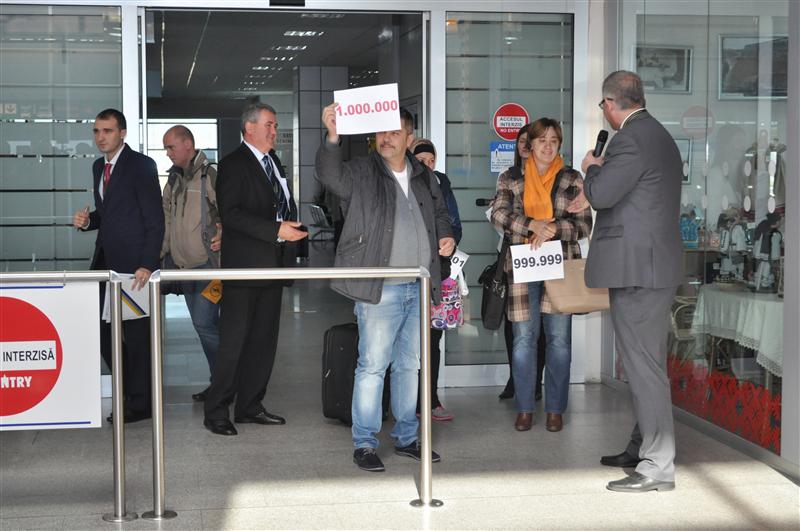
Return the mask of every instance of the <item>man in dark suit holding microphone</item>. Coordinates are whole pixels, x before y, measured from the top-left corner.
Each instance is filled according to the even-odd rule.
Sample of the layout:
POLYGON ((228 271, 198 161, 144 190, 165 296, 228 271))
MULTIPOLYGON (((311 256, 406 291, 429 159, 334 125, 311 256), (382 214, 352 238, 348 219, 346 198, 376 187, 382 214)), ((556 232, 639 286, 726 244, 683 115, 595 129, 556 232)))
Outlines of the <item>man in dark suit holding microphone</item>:
MULTIPOLYGON (((125 115, 115 109, 106 109, 97 115, 93 129, 95 144, 104 155, 93 163, 93 176, 95 211, 89 212, 88 206, 74 214, 73 225, 83 231, 98 230, 96 245, 91 265, 92 270, 109 269, 119 273, 134 273, 132 289, 141 289, 148 283, 151 272, 159 268, 160 249, 164 233, 164 217, 161 205, 161 193, 155 162, 150 158, 131 149, 124 141, 127 132, 125 115)), ((123 365, 125 399, 124 422, 133 422, 151 417, 150 371, 151 367, 149 317, 122 322, 124 348, 123 365)), ((111 368, 111 349, 110 324, 101 321, 101 354, 107 365, 111 368)), ((101 284, 101 302, 104 298, 105 284, 101 284)))
POLYGON ((618 132, 610 141, 604 159, 588 151, 581 166, 585 174, 584 190, 567 210, 574 212, 582 210, 588 203, 598 211, 585 274, 587 287, 608 287, 617 351, 622 359, 632 394, 636 423, 625 451, 617 455, 602 457, 601 463, 608 466, 635 467, 635 472, 628 477, 608 484, 607 489, 620 492, 639 492, 674 489, 675 443, 669 380, 666 368, 668 314, 677 286, 683 282, 681 241, 679 225, 682 167, 681 157, 673 139, 663 126, 646 111, 642 82, 637 74, 626 71, 618 71, 608 75, 603 84, 603 99, 600 103, 607 121, 618 132))
MULTIPOLYGON (((297 209, 281 165, 274 151, 278 124, 275 109, 263 103, 254 103, 244 109, 241 120, 242 144, 219 162, 216 193, 221 222, 225 229, 225 239, 221 249, 221 266, 225 268, 272 268, 293 266, 296 256, 296 241, 308 236, 297 221, 297 209)), ((271 280, 225 282, 220 311, 220 345, 205 403, 204 426, 213 433, 221 435, 236 435, 237 431, 229 419, 229 404, 235 400, 234 422, 267 425, 285 425, 285 419, 266 410, 262 403, 274 364, 279 330, 283 281, 271 280)))

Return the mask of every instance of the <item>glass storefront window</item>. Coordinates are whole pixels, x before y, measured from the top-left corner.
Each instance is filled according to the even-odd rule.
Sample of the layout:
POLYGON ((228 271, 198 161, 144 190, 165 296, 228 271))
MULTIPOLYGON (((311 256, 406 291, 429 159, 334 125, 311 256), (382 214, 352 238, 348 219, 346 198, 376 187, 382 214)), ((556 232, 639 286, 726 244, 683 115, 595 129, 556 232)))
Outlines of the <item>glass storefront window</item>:
POLYGON ((93 203, 91 188, 91 166, 97 155, 92 136, 92 123, 97 112, 108 107, 120 108, 122 97, 121 64, 121 20, 119 7, 80 7, 3 5, 0 21, 0 184, 2 203, 0 209, 0 266, 4 270, 87 270, 93 247, 93 239, 79 235, 72 227, 72 214, 77 210, 93 203))
POLYGON ((446 168, 459 206, 464 236, 459 246, 471 256, 465 268, 471 292, 466 326, 448 334, 446 365, 479 365, 507 362, 502 333, 488 333, 480 323, 481 291, 477 281, 483 268, 496 259, 498 236, 484 215, 486 208, 475 207, 475 198, 494 198, 497 175, 511 165, 497 153, 505 149, 513 161, 514 138, 521 122, 510 135, 511 140, 503 140, 495 130, 494 114, 502 105, 513 103, 526 109, 529 122, 541 117, 549 117, 561 122, 564 136, 561 153, 567 164, 571 163, 572 130, 573 18, 570 14, 476 13, 448 12, 446 34, 446 151, 446 168), (495 162, 496 169, 491 167, 493 158, 507 163, 495 162))
POLYGON ((781 399, 783 347, 783 244, 785 205, 785 179, 791 172, 784 162, 789 146, 785 145, 787 122, 788 0, 733 4, 719 0, 694 3, 695 13, 681 12, 668 1, 624 2, 621 40, 620 67, 638 71, 644 82, 648 109, 672 134, 684 158, 681 228, 686 279, 672 306, 672 331, 668 358, 673 404, 780 455, 781 399))

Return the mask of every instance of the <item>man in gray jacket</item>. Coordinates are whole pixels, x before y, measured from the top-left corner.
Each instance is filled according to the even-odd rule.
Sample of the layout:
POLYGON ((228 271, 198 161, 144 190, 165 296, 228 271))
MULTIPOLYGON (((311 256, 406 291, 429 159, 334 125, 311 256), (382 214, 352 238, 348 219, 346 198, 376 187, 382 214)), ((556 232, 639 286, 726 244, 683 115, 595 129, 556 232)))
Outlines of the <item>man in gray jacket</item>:
MULTIPOLYGON (((335 260, 336 267, 426 267, 431 273, 433 303, 438 304, 440 297, 439 285, 441 277, 439 256, 450 256, 455 248, 449 217, 436 177, 407 151, 413 139, 413 117, 401 108, 401 130, 376 132, 377 151, 344 163, 336 127, 336 103, 323 109, 322 121, 327 129, 327 137, 316 154, 316 178, 329 190, 341 198, 345 220, 335 260)), ((417 280, 376 278, 372 279, 341 279, 332 282, 332 289, 354 300, 359 330, 359 355, 354 384, 352 408, 352 434, 355 448, 353 460, 360 469, 375 472, 384 471, 384 466, 376 452, 382 420, 382 397, 384 376, 391 363, 392 411, 396 422, 391 434, 395 441, 395 453, 419 460, 421 456, 416 413, 420 351, 419 286, 417 280)), ((432 456, 434 462, 441 460, 435 451, 432 456)))
POLYGON ((604 158, 593 157, 591 150, 584 158, 582 168, 586 175, 583 193, 574 200, 569 210, 574 212, 586 207, 586 200, 598 211, 585 271, 587 287, 609 287, 611 313, 617 349, 629 381, 637 421, 625 452, 600 459, 603 466, 636 467, 632 476, 608 483, 607 489, 622 492, 637 492, 674 489, 674 467, 675 445, 669 380, 666 367, 668 314, 677 286, 683 282, 681 241, 679 223, 682 169, 682 160, 675 142, 663 126, 644 109, 645 101, 641 79, 633 72, 618 71, 608 75, 603 84, 603 99, 600 103, 607 121, 618 132, 610 142, 604 158))
MULTIPOLYGON (((170 168, 168 183, 164 190, 162 200, 165 219, 165 233, 161 253, 164 269, 194 269, 219 267, 219 251, 221 244, 221 229, 215 195, 216 170, 211 165, 203 152, 195 149, 194 137, 189 129, 180 124, 168 129, 163 138, 163 145, 174 167, 170 168)), ((210 281, 180 282, 179 285, 198 335, 211 373, 219 345, 219 305, 213 294, 205 291, 210 281)), ((191 396, 196 402, 205 400, 208 388, 191 396)))

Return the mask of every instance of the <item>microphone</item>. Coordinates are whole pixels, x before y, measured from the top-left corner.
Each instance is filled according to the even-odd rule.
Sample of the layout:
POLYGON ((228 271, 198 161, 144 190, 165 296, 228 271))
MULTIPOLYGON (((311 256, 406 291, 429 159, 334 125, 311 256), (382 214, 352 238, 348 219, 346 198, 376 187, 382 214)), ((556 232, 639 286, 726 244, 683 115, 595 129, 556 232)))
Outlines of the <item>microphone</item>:
POLYGON ((479 198, 475 200, 475 205, 480 207, 485 206, 490 206, 492 202, 495 199, 491 198, 479 198))
POLYGON ((608 131, 605 130, 601 130, 597 137, 596 145, 592 153, 593 157, 600 157, 602 153, 606 143, 608 139, 608 131))

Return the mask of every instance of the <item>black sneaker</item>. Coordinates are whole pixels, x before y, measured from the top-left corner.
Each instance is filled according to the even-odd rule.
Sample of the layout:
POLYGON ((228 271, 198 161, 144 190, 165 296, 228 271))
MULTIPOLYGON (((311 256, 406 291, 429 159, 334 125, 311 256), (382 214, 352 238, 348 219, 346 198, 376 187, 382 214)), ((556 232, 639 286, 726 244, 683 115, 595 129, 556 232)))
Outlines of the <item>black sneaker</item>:
MULTIPOLYGON (((404 447, 395 447, 395 454, 403 456, 410 457, 418 461, 422 460, 421 459, 421 450, 419 441, 418 440, 404 447)), ((434 451, 432 451, 432 462, 436 463, 441 461, 440 455, 434 451)))
POLYGON ((353 458, 353 462, 362 470, 373 472, 382 472, 386 470, 382 462, 376 453, 375 448, 358 448, 354 451, 353 458))

